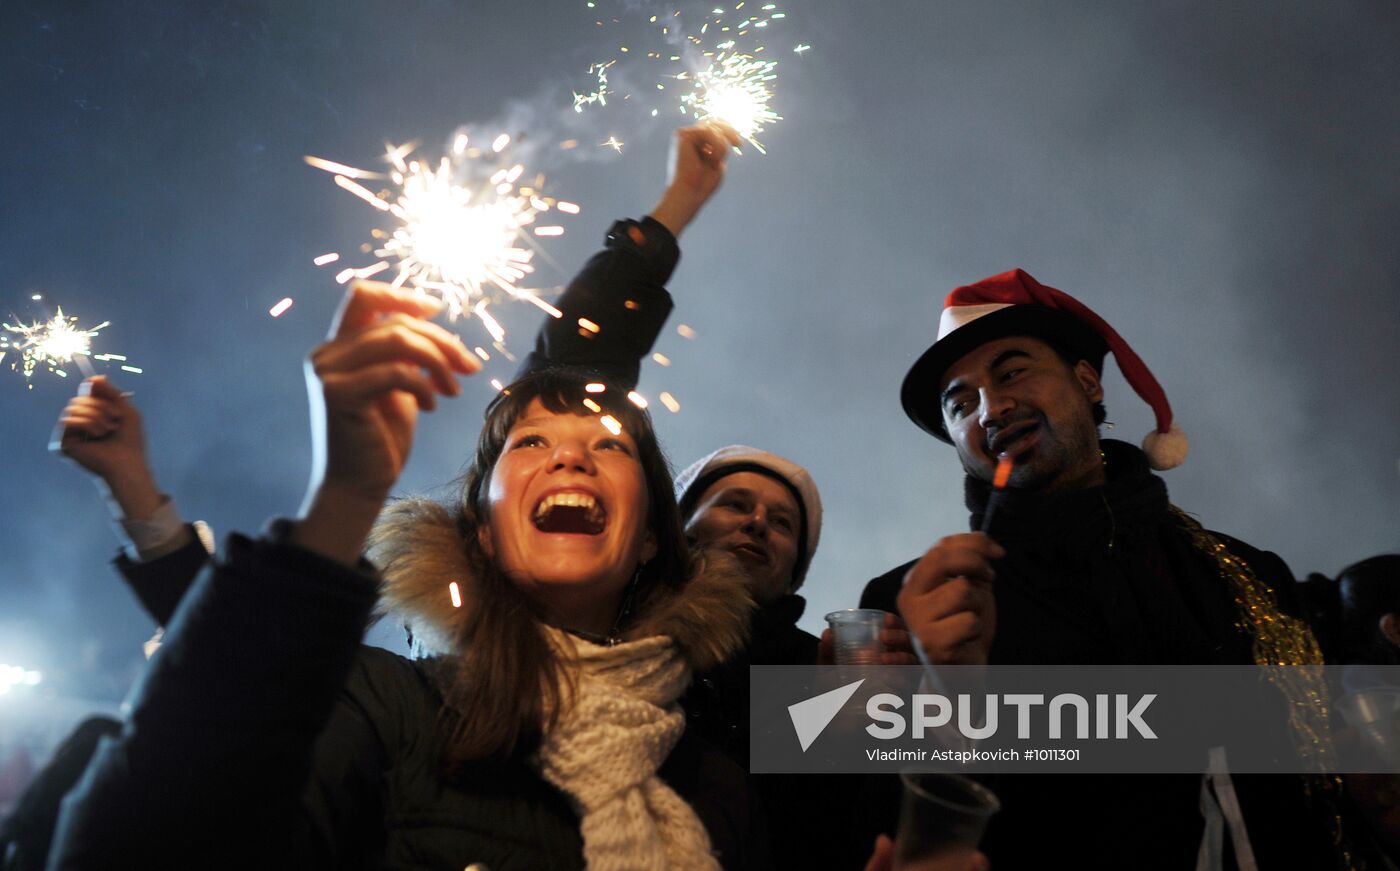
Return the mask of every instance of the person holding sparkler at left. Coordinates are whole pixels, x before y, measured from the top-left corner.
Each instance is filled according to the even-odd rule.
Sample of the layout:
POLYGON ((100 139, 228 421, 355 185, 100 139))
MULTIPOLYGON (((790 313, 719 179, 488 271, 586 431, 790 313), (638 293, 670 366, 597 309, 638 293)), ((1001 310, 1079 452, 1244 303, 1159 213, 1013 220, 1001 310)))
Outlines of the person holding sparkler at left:
POLYGON ((414 294, 360 285, 350 293, 330 339, 310 357, 307 380, 313 394, 314 469, 300 519, 274 523, 263 538, 232 537, 222 558, 188 592, 138 693, 121 739, 101 747, 84 781, 65 803, 51 867, 465 867, 748 867, 763 866, 762 837, 739 770, 717 752, 685 739, 678 699, 692 671, 722 660, 741 640, 749 603, 738 566, 714 553, 694 557, 682 538, 666 467, 645 412, 621 397, 599 397, 602 416, 584 407, 586 378, 552 369, 518 380, 492 403, 461 498, 448 506, 411 498, 378 515, 412 445, 419 413, 460 392, 456 379, 481 367, 453 335, 424 319, 437 305, 414 294), (358 643, 381 592, 440 645, 438 656, 414 662, 358 643), (359 556, 368 544, 385 577, 359 556))

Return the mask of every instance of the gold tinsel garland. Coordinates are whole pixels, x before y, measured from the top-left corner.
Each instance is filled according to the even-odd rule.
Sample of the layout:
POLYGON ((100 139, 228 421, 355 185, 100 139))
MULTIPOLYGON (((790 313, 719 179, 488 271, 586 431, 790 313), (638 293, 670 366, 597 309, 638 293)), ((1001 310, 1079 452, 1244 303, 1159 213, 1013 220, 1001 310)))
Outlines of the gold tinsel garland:
POLYGON ((1339 775, 1326 773, 1336 769, 1330 722, 1330 698, 1323 671, 1324 657, 1313 633, 1304 620, 1282 613, 1273 590, 1256 576, 1253 569, 1179 507, 1170 506, 1196 548, 1216 563, 1221 576, 1230 586, 1236 605, 1236 626, 1252 638, 1252 657, 1288 702, 1289 726, 1299 754, 1316 774, 1303 777, 1306 791, 1311 795, 1320 792, 1326 808, 1334 845, 1340 850, 1343 867, 1364 871, 1366 864, 1352 854, 1342 829, 1342 821, 1336 803, 1344 789, 1339 775))

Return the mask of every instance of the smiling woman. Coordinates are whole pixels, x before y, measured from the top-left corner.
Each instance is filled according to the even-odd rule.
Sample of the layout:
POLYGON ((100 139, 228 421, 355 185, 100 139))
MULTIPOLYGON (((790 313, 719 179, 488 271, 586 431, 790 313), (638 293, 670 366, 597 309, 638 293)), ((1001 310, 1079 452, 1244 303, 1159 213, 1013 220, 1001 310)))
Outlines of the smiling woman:
POLYGON ((310 355, 316 466, 302 519, 275 523, 264 539, 232 538, 225 558, 190 589, 134 702, 130 729, 98 753, 61 826, 53 868, 243 866, 344 868, 415 867, 764 867, 767 857, 742 770, 717 750, 686 736, 679 702, 693 671, 713 668, 741 646, 751 604, 742 570, 724 553, 692 557, 679 525, 667 467, 647 414, 620 395, 586 393, 584 377, 559 370, 535 372, 505 389, 491 405, 456 506, 405 498, 376 518, 411 446, 419 412, 458 392, 455 376, 479 368, 452 336, 424 319, 434 306, 383 285, 361 282, 348 297, 331 338, 310 355), (382 609, 404 617, 427 656, 414 661, 358 644, 377 596, 382 609), (383 576, 358 556, 366 543, 383 576))
MULTIPOLYGON (((386 607, 421 618, 411 623, 415 637, 429 650, 460 649, 464 655, 445 664, 460 715, 453 743, 453 759, 464 761, 535 746, 561 695, 561 663, 539 624, 565 629, 573 637, 606 646, 636 635, 641 617, 656 616, 681 594, 686 578, 702 579, 685 599, 701 606, 697 594, 716 571, 716 560, 693 560, 681 531, 666 464, 646 413, 620 397, 585 393, 585 380, 563 369, 536 372, 512 384, 491 406, 454 513, 424 498, 391 503, 370 537, 369 554, 387 576, 386 607), (441 587, 449 576, 466 578, 469 608, 443 609, 441 587), (615 437, 581 401, 587 396, 621 423, 622 432, 615 437), (590 516, 602 518, 596 530, 588 525, 590 516)), ((690 647, 714 645, 688 653, 692 660, 709 661, 729 642, 721 635, 673 630, 690 647)))

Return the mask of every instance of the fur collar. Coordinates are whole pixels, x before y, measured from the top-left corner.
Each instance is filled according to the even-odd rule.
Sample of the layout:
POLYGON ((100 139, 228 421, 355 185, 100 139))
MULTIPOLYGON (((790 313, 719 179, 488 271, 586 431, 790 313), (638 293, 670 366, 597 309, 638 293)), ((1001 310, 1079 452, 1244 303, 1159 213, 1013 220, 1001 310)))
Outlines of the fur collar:
MULTIPOLYGON (((454 516, 440 502, 410 497, 387 505, 369 540, 368 556, 383 575, 379 612, 404 620, 414 639, 415 656, 454 652, 464 614, 481 595, 480 586, 462 544, 462 534, 454 516), (458 583, 462 604, 459 609, 452 604, 448 585, 458 583)), ((646 611, 637 615, 622 637, 627 641, 661 634, 673 638, 693 671, 705 672, 736 655, 747 641, 750 615, 754 606, 741 565, 729 554, 710 551, 695 555, 691 577, 676 595, 652 599, 646 611)))

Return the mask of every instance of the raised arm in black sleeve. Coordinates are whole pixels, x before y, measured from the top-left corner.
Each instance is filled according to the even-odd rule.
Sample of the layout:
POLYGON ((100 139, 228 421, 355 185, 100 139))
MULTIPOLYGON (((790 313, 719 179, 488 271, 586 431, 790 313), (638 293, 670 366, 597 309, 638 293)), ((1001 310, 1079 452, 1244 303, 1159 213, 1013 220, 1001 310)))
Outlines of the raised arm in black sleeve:
POLYGON ((560 366, 577 367, 596 372, 601 380, 618 389, 633 390, 638 382, 641 360, 649 353, 674 305, 665 287, 679 259, 678 243, 666 227, 649 217, 641 221, 619 220, 609 229, 603 250, 593 256, 570 284, 555 306, 562 312, 562 318, 547 317, 537 336, 535 348, 522 364, 516 377, 544 368, 560 366), (597 327, 597 332, 580 325, 581 317, 597 327))

